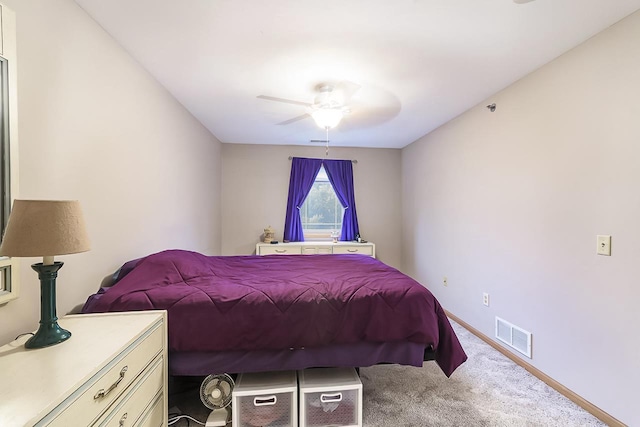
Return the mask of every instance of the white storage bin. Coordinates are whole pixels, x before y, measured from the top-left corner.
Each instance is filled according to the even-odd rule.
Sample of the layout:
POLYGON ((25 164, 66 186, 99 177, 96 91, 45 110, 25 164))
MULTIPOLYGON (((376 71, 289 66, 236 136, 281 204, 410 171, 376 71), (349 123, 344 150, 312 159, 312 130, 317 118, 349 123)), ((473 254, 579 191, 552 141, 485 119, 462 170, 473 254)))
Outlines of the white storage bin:
POLYGON ((281 372, 251 373, 239 375, 232 393, 232 421, 234 427, 298 427, 297 379, 295 371, 283 371, 281 372))
POLYGON ((352 368, 316 368, 298 371, 300 408, 300 427, 324 427, 329 426, 362 427, 362 384, 356 371, 352 368))

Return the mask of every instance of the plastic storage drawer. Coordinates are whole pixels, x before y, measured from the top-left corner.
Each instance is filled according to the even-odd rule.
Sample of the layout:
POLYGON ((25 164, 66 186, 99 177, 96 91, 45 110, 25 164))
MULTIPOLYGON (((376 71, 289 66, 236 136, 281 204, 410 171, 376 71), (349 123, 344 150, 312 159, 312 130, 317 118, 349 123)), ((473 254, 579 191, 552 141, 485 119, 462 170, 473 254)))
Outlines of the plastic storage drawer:
POLYGON ((232 421, 234 427, 255 427, 259 426, 280 427, 298 427, 297 379, 295 371, 283 371, 281 372, 249 373, 239 375, 232 393, 232 421))
POLYGON ((362 384, 354 368, 317 368, 298 371, 300 408, 300 427, 347 426, 351 427, 362 426, 362 384))

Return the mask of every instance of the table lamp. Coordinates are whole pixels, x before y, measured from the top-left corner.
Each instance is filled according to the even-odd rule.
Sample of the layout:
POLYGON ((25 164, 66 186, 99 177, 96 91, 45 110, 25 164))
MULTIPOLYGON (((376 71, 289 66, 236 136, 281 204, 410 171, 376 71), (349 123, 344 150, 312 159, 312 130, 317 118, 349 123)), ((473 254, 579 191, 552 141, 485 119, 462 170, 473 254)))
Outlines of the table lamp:
POLYGON ((63 262, 54 262, 54 256, 84 252, 90 249, 89 241, 79 201, 19 200, 15 200, 12 209, 0 248, 0 255, 14 257, 43 257, 43 262, 31 266, 38 274, 41 285, 41 315, 38 332, 25 343, 25 348, 40 348, 55 345, 70 338, 71 333, 58 325, 56 311, 56 294, 55 287, 58 270, 63 266, 63 262))

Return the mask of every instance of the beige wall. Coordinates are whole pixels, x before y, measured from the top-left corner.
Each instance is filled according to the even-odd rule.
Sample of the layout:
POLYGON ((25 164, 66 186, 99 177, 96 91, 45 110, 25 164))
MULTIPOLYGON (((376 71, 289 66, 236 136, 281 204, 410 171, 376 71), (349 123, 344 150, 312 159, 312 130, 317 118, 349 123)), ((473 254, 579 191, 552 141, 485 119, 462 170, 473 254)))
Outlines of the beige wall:
MULTIPOLYGON (((57 292, 59 316, 84 301, 98 286, 103 277, 116 269, 126 260, 169 248, 182 248, 214 253, 220 252, 220 143, 71 0, 2 0, 16 12, 18 56, 18 86, 20 165, 20 198, 77 199, 82 203, 92 242, 92 251, 58 258, 66 263, 59 274, 57 292)), ((22 289, 20 298, 0 307, 0 344, 13 339, 17 334, 35 329, 39 316, 39 285, 36 274, 29 266, 39 259, 28 258, 21 261, 22 289)))
POLYGON ((533 333, 533 365, 628 425, 640 425, 640 412, 637 407, 640 372, 638 328, 640 321, 640 186, 640 12, 626 19, 402 150, 403 216, 404 220, 403 249, 405 270, 430 287, 444 307, 489 336, 494 336, 494 316, 499 316, 533 333), (612 257, 596 256, 596 234, 612 234, 612 257), (482 306, 482 292, 490 293, 491 307, 482 306), (496 101, 497 111, 491 114, 483 105, 496 101), (448 287, 442 286, 442 276, 448 276, 448 287))
MULTIPOLYGON (((255 253, 255 245, 266 227, 270 224, 276 231, 276 238, 282 241, 291 165, 288 156, 324 158, 326 148, 320 147, 223 144, 222 237, 222 253, 226 255, 247 254, 255 253)), ((330 159, 355 159, 359 161, 354 166, 354 183, 359 226, 363 238, 376 243, 377 258, 392 266, 400 267, 401 206, 400 187, 400 149, 371 149, 330 147, 330 159)))

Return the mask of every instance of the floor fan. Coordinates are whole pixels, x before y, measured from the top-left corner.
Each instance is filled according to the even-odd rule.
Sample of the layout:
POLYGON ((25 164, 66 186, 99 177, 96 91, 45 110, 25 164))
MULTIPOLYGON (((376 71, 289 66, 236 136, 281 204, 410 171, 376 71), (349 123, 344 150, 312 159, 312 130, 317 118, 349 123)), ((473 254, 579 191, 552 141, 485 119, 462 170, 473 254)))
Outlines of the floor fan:
POLYGON ((227 374, 217 374, 207 376, 203 381, 200 388, 200 397, 203 404, 212 411, 207 419, 205 427, 225 427, 229 419, 229 413, 228 408, 232 399, 232 392, 235 384, 231 376, 227 374))

